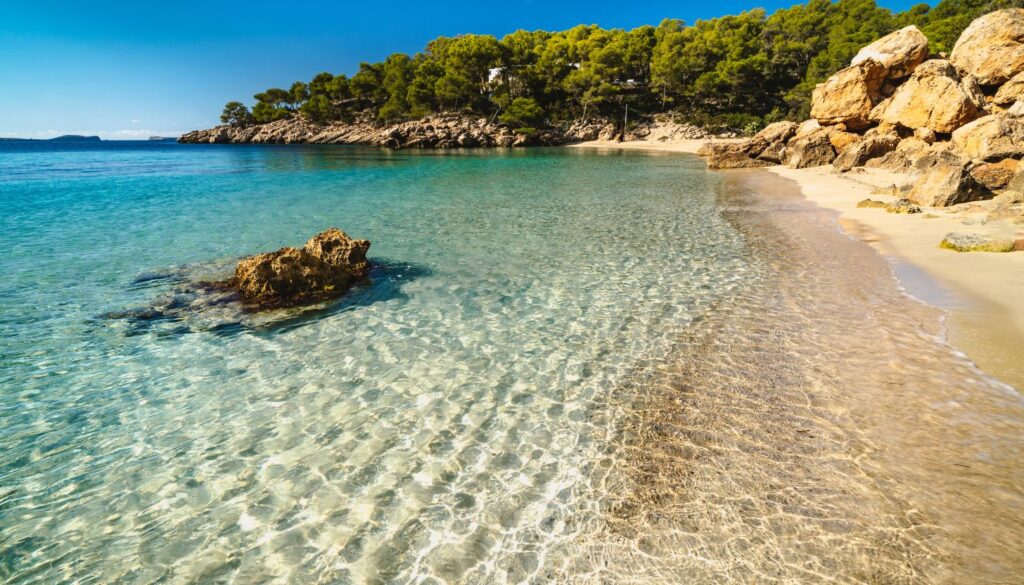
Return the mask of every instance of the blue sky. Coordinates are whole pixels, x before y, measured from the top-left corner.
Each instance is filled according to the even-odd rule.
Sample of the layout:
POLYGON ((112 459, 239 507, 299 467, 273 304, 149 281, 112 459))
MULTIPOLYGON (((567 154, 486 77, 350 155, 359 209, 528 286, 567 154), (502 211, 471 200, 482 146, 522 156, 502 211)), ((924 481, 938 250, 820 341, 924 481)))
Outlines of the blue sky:
MULTIPOLYGON (((471 32, 503 35, 519 28, 561 30, 581 23, 626 28, 657 23, 667 17, 694 20, 760 7, 772 10, 795 2, 720 0, 710 2, 569 0, 507 0, 503 2, 434 1, 340 2, 255 0, 225 3, 216 0, 164 2, 8 0, 0 13, 0 136, 45 137, 68 133, 98 134, 106 138, 143 138, 153 135, 176 135, 189 130, 214 125, 224 102, 233 99, 250 102, 251 95, 268 87, 285 86, 298 79, 307 80, 318 72, 353 73, 361 61, 377 61, 394 52, 414 53, 433 37, 471 32)), ((900 11, 918 2, 902 0, 882 0, 878 3, 900 11)))

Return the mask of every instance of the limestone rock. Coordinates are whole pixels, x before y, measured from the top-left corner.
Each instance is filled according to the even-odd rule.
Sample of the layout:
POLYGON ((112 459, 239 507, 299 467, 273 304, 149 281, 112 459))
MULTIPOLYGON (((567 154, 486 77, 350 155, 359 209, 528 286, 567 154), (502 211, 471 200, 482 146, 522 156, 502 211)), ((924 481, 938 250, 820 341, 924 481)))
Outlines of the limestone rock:
POLYGON ((832 165, 839 171, 844 172, 856 167, 863 166, 868 160, 882 156, 896 149, 900 142, 897 135, 868 137, 849 146, 840 153, 832 165))
POLYGON ((881 121, 914 129, 926 128, 935 132, 948 133, 982 115, 976 84, 971 79, 962 79, 948 61, 936 59, 925 62, 917 67, 908 81, 898 88, 880 116, 881 121))
POLYGON ((790 142, 787 148, 787 166, 795 169, 827 165, 832 163, 836 157, 835 150, 831 143, 828 131, 823 129, 808 136, 795 138, 790 142))
POLYGON ((1024 118, 999 114, 995 114, 978 119, 954 131, 952 137, 952 143, 955 150, 972 159, 979 159, 994 161, 1009 157, 1019 158, 1024 155, 1024 118))
POLYGON ((304 245, 303 250, 329 265, 346 271, 356 277, 363 277, 368 273, 369 267, 366 257, 370 242, 366 240, 354 240, 337 228, 333 227, 314 236, 304 245))
POLYGON ((1024 71, 1016 75, 1001 86, 993 98, 993 103, 999 105, 1008 106, 1019 100, 1024 99, 1024 71))
POLYGON ((884 209, 888 205, 884 202, 868 198, 858 202, 856 206, 858 208, 875 208, 884 209))
POLYGON ((1005 159, 996 163, 985 163, 972 168, 970 172, 972 177, 979 183, 991 190, 999 190, 1005 188, 1015 176, 1019 166, 1019 161, 1012 159, 1005 159))
POLYGON ((334 227, 312 238, 302 249, 286 247, 276 251, 243 258, 238 264, 230 284, 244 299, 261 308, 271 308, 293 306, 317 302, 343 294, 356 282, 367 275, 368 269, 365 255, 370 243, 365 240, 353 240, 334 227))
POLYGON ((939 245, 940 248, 953 250, 959 252, 991 252, 1002 253, 1014 251, 1015 244, 1013 240, 1007 239, 994 239, 976 234, 963 233, 959 232, 951 232, 946 235, 939 245))
POLYGON ((769 125, 753 136, 747 144, 747 153, 749 157, 756 158, 775 164, 781 164, 786 143, 797 131, 797 124, 793 122, 783 121, 769 125))
POLYGON ((1001 85, 1024 70, 1024 9, 1014 8, 991 12, 976 19, 966 28, 954 46, 950 60, 957 69, 977 78, 981 85, 1001 85))
POLYGON ((857 64, 839 71, 823 83, 817 85, 813 91, 811 113, 812 117, 823 125, 844 124, 850 129, 856 130, 868 128, 872 123, 870 116, 872 109, 883 98, 880 89, 886 77, 886 68, 875 59, 865 59, 857 64))
POLYGON ((857 65, 869 59, 879 62, 886 70, 887 77, 891 79, 906 77, 921 63, 928 57, 928 40, 916 26, 912 25, 891 33, 862 48, 852 60, 851 65, 857 65))
POLYGON ((752 168, 770 166, 769 162, 752 158, 748 155, 748 143, 720 143, 710 142, 701 147, 697 154, 705 159, 709 169, 723 169, 752 168))
POLYGON ((914 137, 928 144, 932 144, 936 141, 937 137, 935 132, 928 128, 923 127, 915 129, 914 133, 914 137))
POLYGON ((921 208, 908 199, 902 198, 892 203, 886 204, 884 208, 888 213, 899 214, 916 214, 922 212, 921 208))
POLYGON ((945 207, 961 203, 991 198, 992 193, 974 180, 964 166, 955 164, 939 163, 934 166, 920 179, 915 183, 907 198, 911 201, 920 205, 934 207, 945 207))

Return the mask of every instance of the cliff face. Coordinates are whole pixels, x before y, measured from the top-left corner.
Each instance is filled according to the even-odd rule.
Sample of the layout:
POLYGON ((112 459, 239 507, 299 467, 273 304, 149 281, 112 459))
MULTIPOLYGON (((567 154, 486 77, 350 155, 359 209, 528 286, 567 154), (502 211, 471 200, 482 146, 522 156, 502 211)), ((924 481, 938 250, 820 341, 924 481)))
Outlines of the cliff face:
MULTIPOLYGON (((614 125, 606 121, 576 122, 566 128, 537 130, 527 133, 517 132, 506 125, 493 123, 486 119, 452 114, 440 114, 417 120, 384 126, 369 122, 317 124, 299 116, 266 124, 237 128, 225 125, 210 129, 191 132, 182 136, 179 141, 185 143, 312 144, 353 144, 394 148, 441 148, 550 146, 592 140, 615 140, 620 136, 614 125)), ((690 138, 709 138, 708 134, 692 126, 668 124, 655 125, 661 131, 670 130, 674 136, 690 138)), ((630 139, 644 136, 652 131, 652 125, 644 124, 630 132, 625 138, 630 139)))

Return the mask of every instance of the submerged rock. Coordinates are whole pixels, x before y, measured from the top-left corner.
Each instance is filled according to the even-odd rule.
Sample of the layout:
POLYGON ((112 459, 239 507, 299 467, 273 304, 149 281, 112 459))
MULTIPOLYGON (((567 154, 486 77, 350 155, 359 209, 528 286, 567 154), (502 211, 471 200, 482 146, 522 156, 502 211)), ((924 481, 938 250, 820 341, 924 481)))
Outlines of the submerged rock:
POLYGON ((956 232, 951 232, 946 235, 939 245, 940 248, 953 250, 959 252, 990 252, 1001 253, 1010 252, 1015 250, 1015 241, 1008 239, 994 239, 976 234, 972 234, 956 232))
POLYGON ((243 298, 261 308, 271 308, 293 306, 317 302, 338 296, 346 292, 353 284, 366 277, 369 267, 365 256, 371 242, 364 240, 354 240, 336 228, 332 228, 311 238, 302 249, 286 247, 277 251, 243 258, 238 264, 230 284, 243 298))

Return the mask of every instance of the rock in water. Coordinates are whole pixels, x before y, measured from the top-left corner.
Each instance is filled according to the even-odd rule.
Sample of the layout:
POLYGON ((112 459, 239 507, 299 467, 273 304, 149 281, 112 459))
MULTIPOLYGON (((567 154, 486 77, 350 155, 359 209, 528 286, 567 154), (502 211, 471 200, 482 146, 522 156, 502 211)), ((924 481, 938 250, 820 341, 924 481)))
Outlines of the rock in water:
POLYGON ((917 67, 908 81, 899 87, 879 114, 881 122, 899 125, 910 129, 924 128, 941 133, 949 133, 982 115, 983 96, 972 77, 961 78, 949 61, 935 59, 924 63, 917 67))
POLYGON ((332 266, 343 269, 357 277, 365 277, 369 270, 366 254, 371 242, 364 240, 353 240, 338 228, 330 228, 325 231, 312 237, 304 246, 303 250, 332 266))
POLYGON ((238 264, 230 284, 245 299, 261 308, 272 308, 293 306, 314 303, 341 295, 357 282, 366 277, 369 267, 365 255, 371 243, 365 240, 353 240, 335 227, 314 236, 302 249, 286 247, 277 251, 243 258, 238 264))
POLYGON ((989 86, 1002 84, 1024 70, 1024 9, 1016 8, 991 12, 976 19, 964 30, 954 47, 950 57, 952 64, 959 70, 976 78, 981 85, 989 86))
POLYGON ((853 59, 850 65, 857 65, 869 59, 873 59, 886 68, 888 78, 893 79, 905 77, 928 57, 928 40, 916 26, 911 25, 887 35, 861 49, 853 59))

